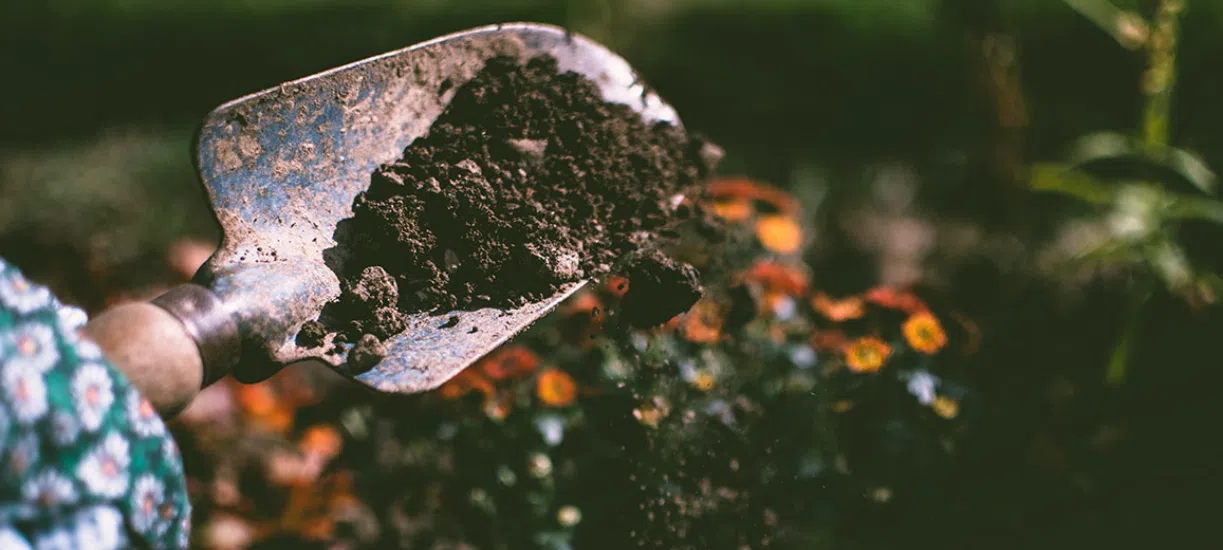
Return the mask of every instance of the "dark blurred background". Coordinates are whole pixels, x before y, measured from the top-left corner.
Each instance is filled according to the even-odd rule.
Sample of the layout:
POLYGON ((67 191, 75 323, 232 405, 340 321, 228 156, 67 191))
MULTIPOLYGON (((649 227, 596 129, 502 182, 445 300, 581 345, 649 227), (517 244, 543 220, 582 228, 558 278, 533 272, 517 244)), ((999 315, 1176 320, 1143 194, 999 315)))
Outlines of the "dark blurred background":
MULTIPOLYGON (((1022 71, 1022 91, 1028 112, 1024 153, 1034 158, 1057 156, 1072 138, 1091 130, 1125 130, 1138 125, 1141 102, 1138 86, 1143 57, 1119 47, 1112 38, 1061 0, 760 0, 748 2, 721 0, 226 0, 203 2, 185 0, 11 0, 0 6, 0 70, 3 75, 0 136, 0 234, 66 232, 94 243, 110 261, 121 261, 187 234, 211 239, 213 231, 190 167, 189 139, 200 118, 219 103, 292 79, 449 32, 494 22, 537 21, 560 24, 604 42, 629 60, 677 108, 688 126, 706 133, 730 152, 723 170, 786 186, 815 177, 835 189, 861 188, 863 166, 896 161, 923 172, 923 192, 942 195, 941 206, 972 217, 990 209, 971 165, 998 125, 982 37, 1001 32, 1022 71)), ((1222 45, 1223 2, 1197 1, 1184 21, 1174 127, 1178 142, 1215 161, 1223 112, 1215 100, 1222 76, 1215 68, 1222 45)))
MULTIPOLYGON (((278 83, 454 31, 497 22, 536 21, 563 25, 604 43, 627 59, 679 112, 687 127, 704 133, 727 150, 723 171, 784 187, 810 205, 819 244, 812 258, 818 284, 850 293, 876 282, 932 285, 981 321, 993 370, 980 378, 989 405, 980 422, 985 433, 948 490, 964 498, 953 509, 897 511, 887 527, 919 539, 1023 546, 1191 542, 1212 519, 1220 458, 1213 445, 1220 362, 1212 344, 1222 326, 1217 308, 1191 309, 1172 295, 1159 295, 1145 317, 1143 342, 1131 350, 1132 374, 1122 390, 1101 384, 1121 326, 1127 279, 1078 283, 1072 298, 1061 290, 1070 276, 1020 284, 1007 266, 1034 258, 1068 218, 1063 205, 1031 200, 1021 192, 1025 165, 1061 158, 1073 140, 1091 131, 1136 131, 1145 101, 1140 84, 1146 60, 1075 9, 1092 2, 1039 0, 8 0, 0 4, 0 253, 74 303, 95 311, 120 297, 148 294, 173 271, 186 242, 204 251, 219 237, 191 165, 190 141, 197 122, 215 105, 278 83), (923 222, 911 230, 892 226, 889 246, 866 244, 852 213, 866 203, 885 213, 920 211, 923 222), (920 249, 917 272, 886 263, 920 249), (1054 462, 1056 475, 1027 464, 1054 462)), ((1223 165, 1223 70, 1223 1, 1196 0, 1182 17, 1171 125, 1173 141, 1214 166, 1223 165)), ((1196 237, 1206 262, 1218 261, 1218 236, 1208 232, 1196 237)), ((1150 5, 1118 0, 1117 6, 1141 11, 1150 5)))

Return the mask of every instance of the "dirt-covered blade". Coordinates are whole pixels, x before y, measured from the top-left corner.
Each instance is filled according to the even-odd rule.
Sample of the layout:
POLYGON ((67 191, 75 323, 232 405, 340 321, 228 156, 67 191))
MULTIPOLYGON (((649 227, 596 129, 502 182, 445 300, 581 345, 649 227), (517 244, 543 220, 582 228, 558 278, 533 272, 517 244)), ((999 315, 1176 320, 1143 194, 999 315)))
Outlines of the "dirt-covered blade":
POLYGON ((367 188, 374 168, 396 159, 410 142, 426 133, 452 96, 438 91, 460 87, 482 69, 487 59, 504 54, 524 59, 546 53, 556 58, 560 69, 579 72, 597 84, 606 100, 629 105, 647 120, 680 123, 674 110, 644 86, 627 62, 595 42, 550 25, 506 24, 461 32, 297 80, 224 104, 206 118, 198 135, 196 164, 224 233, 222 247, 197 275, 197 281, 213 290, 235 314, 243 337, 243 362, 235 376, 249 380, 280 365, 317 358, 379 391, 410 393, 433 389, 543 316, 582 285, 572 284, 546 298, 512 310, 489 309, 409 316, 408 328, 384 342, 385 356, 370 369, 357 372, 346 365, 353 342, 332 346, 334 333, 320 346, 299 346, 296 338, 304 322, 320 319, 324 306, 341 295, 339 278, 348 255, 335 241, 336 230, 351 216, 355 195, 367 188))

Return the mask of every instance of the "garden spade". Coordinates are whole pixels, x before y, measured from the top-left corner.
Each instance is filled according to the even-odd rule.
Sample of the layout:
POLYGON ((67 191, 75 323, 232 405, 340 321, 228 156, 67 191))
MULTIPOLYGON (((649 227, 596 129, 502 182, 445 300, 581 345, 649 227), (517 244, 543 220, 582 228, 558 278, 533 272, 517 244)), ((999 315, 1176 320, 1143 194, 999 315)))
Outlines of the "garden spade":
POLYGON ((224 104, 205 117, 195 143, 195 164, 223 233, 221 246, 189 284, 174 288, 148 303, 125 304, 103 312, 84 329, 164 416, 178 413, 205 387, 231 373, 242 382, 258 381, 286 364, 315 359, 371 388, 384 392, 413 393, 433 389, 535 322, 585 283, 572 283, 548 297, 517 308, 419 314, 412 316, 406 329, 384 341, 385 353, 370 369, 358 371, 347 362, 352 343, 337 344, 329 334, 324 345, 307 348, 295 343, 302 324, 322 317, 325 305, 338 298, 346 252, 336 239, 337 226, 352 215, 354 197, 369 186, 371 173, 381 164, 396 160, 409 143, 426 133, 460 86, 480 71, 489 58, 505 55, 527 58, 545 53, 557 58, 560 69, 579 72, 597 84, 606 100, 630 105, 648 121, 679 122, 675 111, 644 86, 627 62, 596 42, 555 27, 533 24, 503 24, 456 33, 280 85, 224 104))

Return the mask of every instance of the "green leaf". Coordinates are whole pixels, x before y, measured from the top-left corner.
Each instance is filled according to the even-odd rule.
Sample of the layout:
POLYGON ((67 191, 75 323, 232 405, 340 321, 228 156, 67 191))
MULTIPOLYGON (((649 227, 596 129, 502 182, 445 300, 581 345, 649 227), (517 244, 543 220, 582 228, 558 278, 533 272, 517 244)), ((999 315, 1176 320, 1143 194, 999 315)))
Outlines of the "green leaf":
POLYGON ((1090 204, 1108 204, 1114 200, 1115 191, 1113 187, 1080 170, 1067 165, 1043 163, 1033 165, 1030 170, 1029 183, 1031 189, 1040 192, 1054 192, 1069 196, 1090 204))
POLYGON ((1164 209, 1167 217, 1174 219, 1192 219, 1212 222, 1218 224, 1223 224, 1223 202, 1214 199, 1181 195, 1167 196, 1167 204, 1164 209))
POLYGON ((1083 164, 1106 159, 1133 157, 1141 157, 1143 153, 1140 142, 1132 136, 1114 132, 1097 132, 1080 137, 1071 148, 1070 158, 1074 164, 1083 164))
POLYGON ((1213 193, 1217 185, 1217 176, 1202 159, 1195 154, 1179 148, 1169 148, 1167 152, 1166 165, 1191 184, 1206 193, 1213 193))
POLYGON ((1149 24, 1140 16, 1132 12, 1123 10, 1107 0, 1064 0, 1066 4, 1109 34, 1123 47, 1131 50, 1135 50, 1142 46, 1149 34, 1149 24))
POLYGON ((1146 250, 1147 260, 1153 270, 1164 282, 1169 289, 1175 291, 1180 290, 1193 283, 1193 272, 1188 259, 1182 248, 1169 236, 1155 240, 1146 250))

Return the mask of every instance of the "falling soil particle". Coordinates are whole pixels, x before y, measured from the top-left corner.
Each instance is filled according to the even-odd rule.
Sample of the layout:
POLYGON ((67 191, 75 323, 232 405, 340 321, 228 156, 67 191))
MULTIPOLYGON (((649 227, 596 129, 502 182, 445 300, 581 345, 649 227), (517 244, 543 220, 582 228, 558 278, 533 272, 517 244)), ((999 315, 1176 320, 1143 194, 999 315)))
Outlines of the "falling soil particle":
POLYGON ((307 348, 315 348, 323 345, 325 337, 328 331, 324 325, 320 322, 311 320, 304 323, 301 328, 296 338, 296 345, 307 348))
POLYGON ((371 334, 365 334, 359 339, 355 345, 349 352, 347 360, 348 365, 354 375, 363 373, 369 370, 386 355, 386 349, 384 344, 375 336, 371 334))
POLYGON ((697 271, 691 266, 677 263, 656 250, 651 250, 634 257, 627 267, 628 289, 620 304, 620 316, 633 327, 644 328, 658 326, 692 307, 701 298, 702 290, 697 271))
POLYGON ((407 314, 487 307, 511 308, 552 295, 564 284, 603 276, 620 257, 639 248, 675 217, 673 199, 707 176, 712 168, 711 146, 668 123, 647 123, 629 106, 604 102, 596 85, 574 72, 559 73, 555 59, 543 56, 522 63, 512 58, 493 58, 473 79, 454 90, 454 98, 427 133, 406 148, 401 159, 378 167, 368 190, 357 196, 348 229, 336 237, 349 251, 341 307, 346 324, 338 329, 352 337, 366 333, 385 338, 404 329, 407 314))
POLYGON ((724 320, 724 328, 729 332, 735 332, 744 327, 758 315, 758 304, 749 287, 744 284, 738 284, 728 289, 729 307, 724 320))

